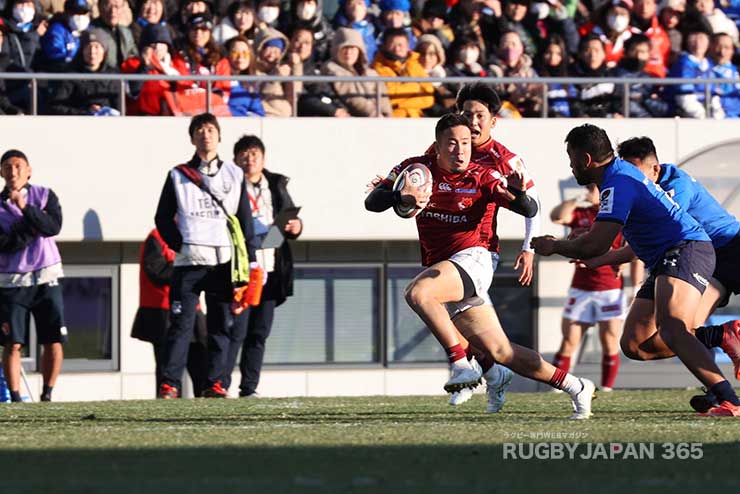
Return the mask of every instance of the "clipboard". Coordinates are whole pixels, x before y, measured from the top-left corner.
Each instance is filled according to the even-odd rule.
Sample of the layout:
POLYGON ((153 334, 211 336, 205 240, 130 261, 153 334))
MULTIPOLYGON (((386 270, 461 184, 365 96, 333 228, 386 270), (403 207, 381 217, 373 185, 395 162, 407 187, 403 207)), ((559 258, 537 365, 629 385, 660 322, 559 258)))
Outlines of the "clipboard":
POLYGON ((294 207, 292 208, 288 208, 278 213, 273 224, 268 231, 262 242, 261 249, 280 248, 285 240, 284 232, 285 226, 289 220, 297 218, 301 207, 294 207))

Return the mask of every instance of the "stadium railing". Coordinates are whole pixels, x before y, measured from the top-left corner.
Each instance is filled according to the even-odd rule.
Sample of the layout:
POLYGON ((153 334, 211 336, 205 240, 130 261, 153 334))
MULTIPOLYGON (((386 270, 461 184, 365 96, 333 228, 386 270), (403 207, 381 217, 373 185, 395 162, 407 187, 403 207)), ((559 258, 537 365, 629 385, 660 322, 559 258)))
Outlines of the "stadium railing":
MULTIPOLYGON (((234 81, 260 83, 269 82, 293 82, 316 83, 351 82, 418 82, 457 84, 480 82, 491 84, 533 84, 542 85, 542 101, 541 117, 547 118, 549 113, 548 89, 551 84, 579 86, 587 84, 610 83, 623 87, 622 101, 623 111, 622 115, 626 118, 630 117, 629 104, 631 97, 631 85, 648 85, 663 86, 687 84, 704 85, 705 110, 710 114, 712 86, 716 84, 735 84, 739 82, 735 79, 713 78, 586 78, 559 77, 537 78, 454 77, 423 77, 305 76, 231 75, 223 76, 124 74, 37 73, 0 73, 0 80, 23 80, 30 81, 31 89, 30 115, 38 115, 38 81, 86 80, 111 80, 119 82, 119 102, 122 117, 126 115, 126 82, 131 81, 183 81, 204 82, 206 86, 206 111, 210 110, 211 95, 214 81, 234 81)), ((382 94, 380 85, 376 85, 376 109, 380 112, 382 94)), ((296 116, 297 101, 293 101, 293 116, 296 116)))

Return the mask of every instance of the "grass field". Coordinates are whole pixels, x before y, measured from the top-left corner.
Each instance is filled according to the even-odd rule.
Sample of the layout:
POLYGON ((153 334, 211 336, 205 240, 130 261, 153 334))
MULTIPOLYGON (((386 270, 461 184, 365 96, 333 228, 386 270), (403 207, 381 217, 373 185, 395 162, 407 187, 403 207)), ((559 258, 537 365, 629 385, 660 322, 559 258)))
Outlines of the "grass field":
MULTIPOLYGON (((594 404, 596 416, 587 422, 566 421, 570 408, 567 396, 550 394, 510 394, 504 413, 487 416, 483 396, 478 395, 464 406, 453 409, 440 397, 299 398, 248 400, 206 400, 23 404, 0 406, 0 493, 85 493, 190 492, 204 494, 269 492, 428 493, 601 492, 698 492, 739 486, 740 422, 736 419, 701 419, 689 411, 687 401, 693 391, 620 391, 600 395, 594 404), (655 443, 655 459, 541 460, 503 459, 503 443, 601 443, 655 443), (701 443, 702 459, 662 460, 663 443, 701 443)), ((577 454, 586 454, 585 445, 580 445, 577 454)))

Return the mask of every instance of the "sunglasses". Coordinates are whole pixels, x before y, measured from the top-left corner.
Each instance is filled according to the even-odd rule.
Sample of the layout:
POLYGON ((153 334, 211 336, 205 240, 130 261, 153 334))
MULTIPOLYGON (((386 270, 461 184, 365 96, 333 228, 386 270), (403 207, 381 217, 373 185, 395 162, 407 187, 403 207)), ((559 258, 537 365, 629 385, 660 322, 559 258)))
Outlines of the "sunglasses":
POLYGON ((249 58, 250 56, 250 52, 248 51, 231 51, 230 54, 232 59, 243 58, 249 58))

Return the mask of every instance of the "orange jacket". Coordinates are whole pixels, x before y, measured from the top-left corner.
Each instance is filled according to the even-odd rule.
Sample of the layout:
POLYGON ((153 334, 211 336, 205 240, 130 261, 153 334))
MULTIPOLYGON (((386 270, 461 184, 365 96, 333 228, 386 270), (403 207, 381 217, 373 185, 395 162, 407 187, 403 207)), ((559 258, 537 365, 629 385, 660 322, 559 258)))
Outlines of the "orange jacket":
MULTIPOLYGON (((432 107, 434 103, 434 86, 430 83, 404 82, 386 82, 392 109, 393 117, 422 117, 422 110, 432 107)), ((412 51, 405 62, 393 60, 385 57, 379 50, 371 67, 382 77, 427 77, 426 72, 420 63, 418 53, 412 51)))

